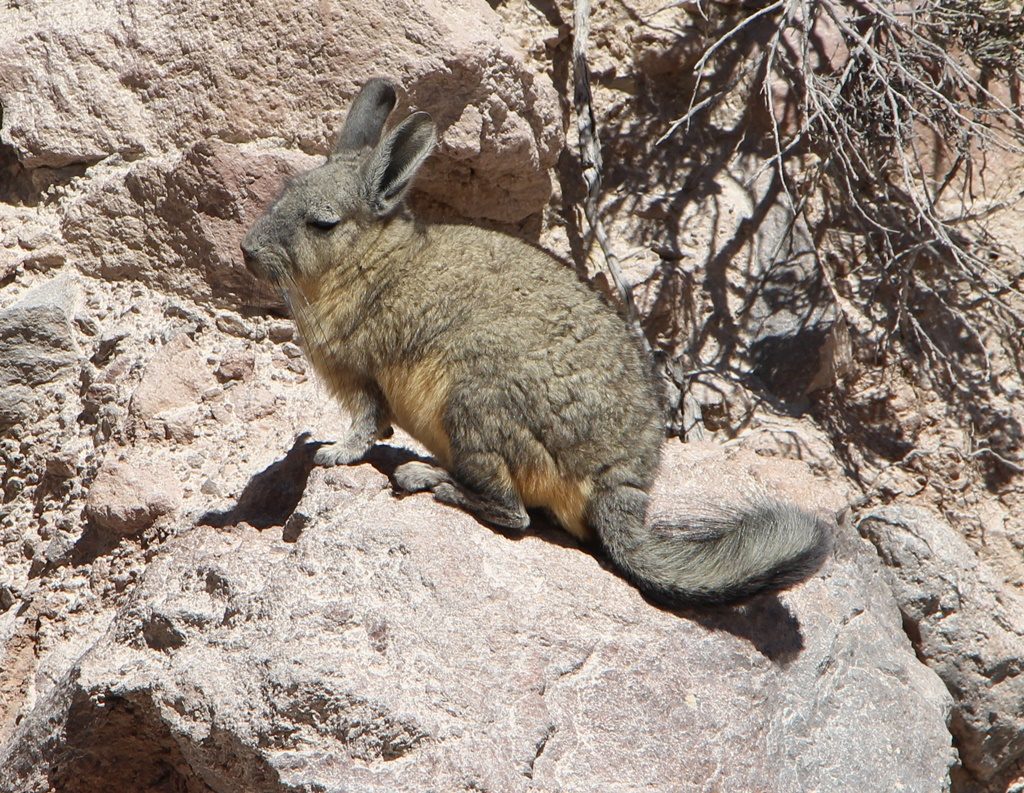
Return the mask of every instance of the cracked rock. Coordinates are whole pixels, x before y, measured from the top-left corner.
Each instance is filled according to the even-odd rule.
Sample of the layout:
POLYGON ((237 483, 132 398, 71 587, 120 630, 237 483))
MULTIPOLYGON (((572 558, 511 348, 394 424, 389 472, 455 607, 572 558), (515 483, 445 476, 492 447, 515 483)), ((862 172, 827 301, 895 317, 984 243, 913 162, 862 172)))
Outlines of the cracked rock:
POLYGON ((937 672, 957 701, 957 717, 951 722, 963 763, 975 772, 969 786, 1003 790, 1024 762, 1024 604, 1019 594, 1004 584, 999 576, 977 557, 958 531, 934 513, 922 508, 905 506, 880 509, 863 519, 859 530, 874 544, 890 570, 893 590, 920 656, 937 672))

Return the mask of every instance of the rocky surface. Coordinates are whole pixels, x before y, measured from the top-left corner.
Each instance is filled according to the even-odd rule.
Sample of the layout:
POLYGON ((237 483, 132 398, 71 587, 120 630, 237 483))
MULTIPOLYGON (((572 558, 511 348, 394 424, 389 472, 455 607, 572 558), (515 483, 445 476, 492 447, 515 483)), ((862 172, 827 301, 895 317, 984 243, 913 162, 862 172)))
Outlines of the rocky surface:
MULTIPOLYGON (((594 5, 590 60, 606 167, 603 212, 645 313, 648 333, 686 362, 695 420, 713 442, 671 446, 657 508, 675 515, 766 488, 841 518, 835 559, 810 583, 734 610, 667 612, 650 605, 598 558, 541 522, 522 539, 505 537, 423 496, 394 499, 386 474, 417 449, 400 436, 354 469, 310 470, 310 443, 342 434, 346 420, 310 374, 281 300, 248 279, 236 250, 246 226, 291 175, 322 157, 356 88, 368 75, 391 74, 404 85, 400 109, 429 109, 443 134, 413 201, 426 214, 505 225, 597 274, 602 262, 582 234, 571 107, 571 3, 396 2, 285 7, 275 4, 20 1, 0 14, 0 791, 417 790, 903 790, 1005 793, 1024 782, 1021 707, 1024 500, 1012 468, 980 476, 986 440, 1008 460, 1022 416, 1020 379, 995 330, 985 336, 995 390, 968 401, 929 389, 908 359, 893 365, 856 350, 844 320, 851 314, 808 256, 817 236, 785 236, 789 218, 760 161, 716 127, 696 151, 655 143, 687 107, 677 76, 692 68, 703 47, 697 9, 645 0, 594 5)), ((1020 208, 1011 202, 991 217, 1011 243, 1021 227, 1020 208)), ((1006 272, 1009 301, 1024 269, 1006 272)))
POLYGON ((372 74, 385 70, 406 86, 410 105, 429 107, 445 137, 448 167, 423 183, 423 190, 437 189, 446 202, 469 216, 516 220, 536 210, 550 191, 547 172, 557 158, 561 139, 557 99, 548 82, 525 69, 515 49, 504 41, 498 18, 486 4, 467 0, 443 3, 391 1, 369 5, 352 2, 286 9, 273 2, 163 5, 155 0, 134 0, 128 5, 113 2, 57 4, 44 2, 22 2, 5 9, 0 85, 4 108, 5 143, 13 147, 21 164, 40 178, 48 171, 87 166, 103 161, 131 162, 157 154, 187 152, 192 145, 214 139, 232 144, 274 140, 309 153, 321 153, 340 124, 347 98, 372 74))
MULTIPOLYGON (((674 613, 654 608, 591 555, 550 530, 508 538, 422 496, 396 500, 383 473, 368 465, 313 474, 283 527, 188 527, 167 544, 104 634, 21 722, 0 759, 0 768, 25 791, 62 790, 150 789, 161 778, 183 790, 563 790, 708 789, 789 791, 854 789, 866 791, 943 790, 954 755, 945 725, 951 698, 934 675, 916 660, 871 548, 845 530, 838 554, 823 576, 782 597, 766 596, 737 611, 674 613)), ((687 493, 706 483, 749 480, 748 470, 819 507, 835 505, 835 494, 813 493, 801 465, 674 444, 661 485, 665 493, 687 493)), ((374 459, 386 471, 400 455, 398 451, 374 459)), ((656 509, 680 508, 675 494, 656 509)))
POLYGON ((958 710, 951 724, 963 762, 970 768, 976 784, 1005 789, 1019 771, 1024 749, 1024 629, 1024 598, 1005 588, 1000 577, 978 559, 965 540, 940 517, 924 509, 910 506, 884 508, 865 515, 860 525, 861 531, 877 548, 886 565, 895 571, 891 576, 896 597, 919 652, 966 706, 958 710))

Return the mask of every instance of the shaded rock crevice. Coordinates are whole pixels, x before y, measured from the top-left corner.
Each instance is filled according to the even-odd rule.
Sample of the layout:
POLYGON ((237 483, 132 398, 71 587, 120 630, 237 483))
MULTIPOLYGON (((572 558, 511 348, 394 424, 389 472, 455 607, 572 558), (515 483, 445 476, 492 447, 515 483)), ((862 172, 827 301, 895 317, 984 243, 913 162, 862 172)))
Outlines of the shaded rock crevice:
POLYGON ((69 186, 73 180, 86 176, 87 170, 106 158, 100 155, 67 161, 57 166, 37 165, 29 167, 24 164, 17 148, 5 139, 3 128, 4 116, 4 104, 0 99, 0 204, 32 208, 47 202, 49 192, 69 186))
MULTIPOLYGON (((13 757, 0 751, 0 768, 6 770, 0 788, 3 793, 32 793, 55 790, 70 793, 105 793, 112 790, 129 790, 150 793, 206 793, 249 790, 276 793, 290 789, 280 784, 271 770, 264 768, 246 772, 244 776, 258 784, 224 787, 198 773, 187 753, 207 754, 215 750, 216 740, 210 740, 207 746, 188 748, 189 739, 174 731, 165 713, 151 691, 135 689, 117 691, 82 686, 74 673, 47 697, 56 708, 46 721, 30 717, 18 730, 30 751, 13 757)), ((231 752, 243 751, 230 763, 244 766, 247 753, 242 746, 231 746, 231 752)))
POLYGON ((121 698, 106 696, 96 698, 81 690, 70 704, 61 747, 53 761, 48 781, 54 789, 84 793, 99 793, 113 789, 176 793, 214 793, 212 789, 192 770, 153 701, 140 692, 121 698))

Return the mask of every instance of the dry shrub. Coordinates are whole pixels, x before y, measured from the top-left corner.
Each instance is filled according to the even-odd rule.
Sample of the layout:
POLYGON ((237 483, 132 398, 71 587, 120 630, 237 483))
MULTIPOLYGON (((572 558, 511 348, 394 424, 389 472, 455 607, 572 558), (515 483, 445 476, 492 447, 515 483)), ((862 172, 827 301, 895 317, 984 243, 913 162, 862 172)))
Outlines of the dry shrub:
POLYGON ((818 262, 851 329, 862 358, 868 353, 876 364, 899 361, 943 396, 957 422, 971 431, 963 454, 988 466, 986 476, 1002 481, 1020 471, 1021 426, 1008 404, 1023 371, 1019 340, 1024 327, 1023 256, 990 221, 1024 196, 1024 123, 1019 102, 1024 67, 1024 6, 1004 0, 922 0, 899 3, 847 0, 779 0, 755 7, 726 4, 687 6, 707 38, 703 56, 696 64, 689 111, 673 123, 662 140, 682 144, 740 96, 746 106, 760 108, 769 137, 764 166, 775 171, 794 221, 808 224, 820 242, 818 262))

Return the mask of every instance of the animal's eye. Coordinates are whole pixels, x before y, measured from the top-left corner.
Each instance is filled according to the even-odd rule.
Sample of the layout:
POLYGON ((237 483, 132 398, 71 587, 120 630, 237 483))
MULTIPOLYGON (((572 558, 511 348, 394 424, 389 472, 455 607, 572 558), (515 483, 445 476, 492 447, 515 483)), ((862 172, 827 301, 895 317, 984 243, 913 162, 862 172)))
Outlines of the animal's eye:
POLYGON ((319 215, 307 217, 306 222, 308 226, 324 231, 331 230, 339 224, 340 218, 335 216, 319 215))

